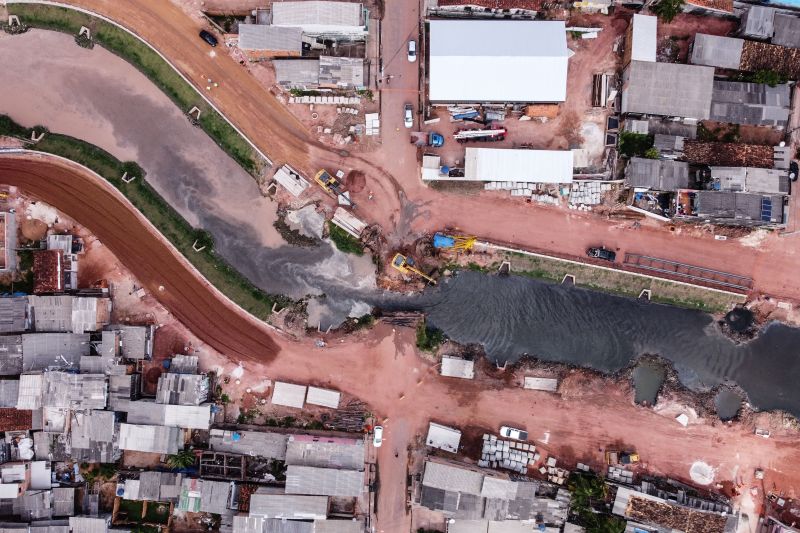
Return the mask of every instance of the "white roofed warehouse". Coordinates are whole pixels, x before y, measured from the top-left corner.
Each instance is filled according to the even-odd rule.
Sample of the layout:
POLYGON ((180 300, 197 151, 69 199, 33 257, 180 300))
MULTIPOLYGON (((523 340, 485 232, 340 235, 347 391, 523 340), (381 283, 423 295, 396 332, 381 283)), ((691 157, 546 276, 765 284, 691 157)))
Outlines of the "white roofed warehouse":
POLYGON ((429 24, 428 65, 428 100, 436 106, 452 103, 553 103, 565 101, 569 52, 566 42, 565 22, 561 21, 431 20, 429 24))

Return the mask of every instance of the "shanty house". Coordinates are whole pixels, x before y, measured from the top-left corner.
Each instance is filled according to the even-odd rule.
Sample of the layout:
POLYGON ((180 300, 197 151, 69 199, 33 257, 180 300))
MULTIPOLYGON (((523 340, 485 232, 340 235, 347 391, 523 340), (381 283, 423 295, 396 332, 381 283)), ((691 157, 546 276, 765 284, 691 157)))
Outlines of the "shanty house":
POLYGON ((800 49, 754 41, 698 33, 695 38, 691 56, 691 62, 697 65, 706 65, 719 68, 745 71, 745 72, 772 71, 794 80, 800 79, 800 49))
POLYGON ((174 454, 183 448, 183 430, 178 428, 162 426, 142 425, 124 423, 120 425, 119 446, 120 450, 129 450, 143 452, 167 454, 174 454))
POLYGON ((304 1, 285 1, 272 3, 270 24, 274 26, 300 28, 305 35, 335 39, 360 40, 365 39, 368 33, 367 23, 369 14, 362 4, 358 3, 321 0, 306 0, 304 1))
POLYGON ((209 389, 209 379, 207 375, 191 374, 179 374, 170 372, 162 374, 159 378, 156 395, 156 402, 164 404, 181 405, 199 405, 207 400, 209 389))
POLYGON ((138 360, 148 360, 152 358, 153 349, 154 329, 153 325, 110 325, 110 330, 119 332, 120 352, 123 357, 127 359, 138 360))
POLYGON ((226 482, 198 479, 184 478, 182 482, 179 500, 176 508, 181 511, 198 513, 196 512, 202 512, 218 514, 225 514, 230 505, 231 491, 231 483, 226 482))
POLYGON ((157 403, 151 400, 139 400, 137 401, 117 401, 114 410, 127 412, 127 419, 128 423, 162 426, 187 429, 198 429, 209 430, 212 417, 211 404, 195 405, 178 405, 157 403))
POLYGON ((65 288, 64 283, 64 274, 65 270, 64 259, 64 253, 60 250, 41 250, 33 253, 33 259, 34 283, 33 290, 34 294, 50 294, 63 292, 65 288))
POLYGON ((14 296, 10 297, 0 297, 0 334, 23 332, 29 328, 28 313, 28 299, 24 296, 14 296))
POLYGON ((22 335, 23 372, 27 372, 51 369, 78 369, 81 356, 89 356, 91 348, 90 334, 60 333, 32 333, 22 335))
POLYGON ((627 65, 632 61, 656 62, 657 18, 658 17, 638 14, 634 14, 631 24, 628 29, 623 64, 627 65))
POLYGON ((739 70, 741 61, 743 47, 745 42, 744 40, 735 38, 698 33, 696 34, 691 53, 691 62, 696 65, 703 65, 734 70, 739 70))
POLYGON ((788 173, 783 170, 746 167, 731 167, 711 166, 710 171, 714 190, 737 192, 743 192, 773 194, 789 194, 789 180, 788 173))
POLYGON ((71 449, 70 455, 77 461, 95 463, 95 462, 106 463, 116 462, 121 455, 116 444, 118 427, 114 411, 96 410, 73 413, 70 427, 71 449))
MULTIPOLYGON (((428 5, 428 15, 445 17, 464 16, 475 18, 533 19, 545 3, 539 0, 534 1, 528 0, 432 0, 428 5)), ((584 4, 599 5, 608 5, 602 0, 584 0, 584 4)))
POLYGON ((740 25, 740 34, 744 37, 761 40, 769 40, 771 44, 794 48, 800 47, 800 18, 790 13, 782 12, 775 8, 761 5, 753 5, 748 7, 742 17, 742 21, 740 25))
POLYGON ((43 406, 54 408, 78 410, 105 409, 107 400, 107 384, 105 375, 83 374, 78 374, 55 371, 44 372, 43 389, 43 406))
POLYGON ((285 489, 287 494, 336 496, 343 497, 359 497, 365 491, 364 480, 364 472, 356 470, 346 470, 331 468, 323 468, 310 466, 288 465, 286 473, 286 485, 285 489))
POLYGON ((219 429, 212 429, 210 433, 209 449, 220 452, 271 458, 283 461, 286 457, 289 436, 284 434, 255 431, 231 431, 219 429))
POLYGON ((5 335, 0 337, 0 375, 5 376, 15 376, 23 373, 23 343, 21 335, 5 335))
POLYGON ((434 448, 438 448, 453 453, 458 453, 461 436, 461 431, 432 422, 429 422, 429 430, 426 439, 426 445, 434 448))
POLYGON ((697 216, 722 223, 752 225, 779 224, 783 223, 784 209, 784 195, 767 195, 739 192, 697 191, 695 202, 695 211, 697 216))
POLYGON ((122 497, 127 500, 148 501, 171 502, 177 501, 181 493, 183 474, 178 474, 167 472, 163 472, 145 471, 140 473, 138 479, 126 479, 124 483, 124 492, 122 497))
POLYGON ((632 61, 623 72, 623 84, 621 96, 621 114, 652 115, 699 120, 704 120, 709 118, 713 86, 714 68, 672 63, 663 63, 640 61, 632 61))
POLYGON ((439 20, 430 20, 429 25, 429 73, 428 96, 431 103, 438 105, 457 103, 555 103, 565 101, 569 52, 566 45, 566 34, 564 21, 439 20))
POLYGON ((292 465, 364 471, 365 448, 363 439, 358 439, 312 435, 292 435, 288 437, 285 460, 286 465, 292 465))
POLYGON ((329 497, 325 496, 313 496, 278 494, 270 493, 263 487, 250 496, 250 516, 288 520, 311 520, 318 519, 323 520, 327 518, 329 497))
POLYGON ((689 187, 689 163, 671 160, 650 159, 634 157, 630 161, 625 170, 625 185, 633 188, 663 191, 674 191, 689 187))
POLYGON ((70 295, 48 296, 32 296, 27 297, 32 310, 35 330, 39 332, 62 332, 83 333, 87 331, 98 331, 110 322, 111 302, 110 298, 76 297, 70 295))
POLYGON ((238 24, 238 48, 243 51, 249 59, 254 60, 275 57, 300 57, 302 53, 302 29, 297 27, 285 27, 261 24, 238 24))
POLYGON ((272 62, 275 72, 276 82, 285 88, 308 89, 313 89, 319 86, 320 59, 277 59, 272 62))
POLYGON ((791 112, 791 86, 787 84, 780 84, 773 87, 765 84, 719 80, 715 80, 713 84, 713 91, 711 104, 710 119, 716 121, 745 125, 768 126, 779 128, 786 128, 791 112))
POLYGON ((320 87, 327 88, 344 88, 351 89, 360 88, 365 86, 365 69, 364 60, 361 58, 322 56, 319 59, 319 64, 318 83, 320 87))

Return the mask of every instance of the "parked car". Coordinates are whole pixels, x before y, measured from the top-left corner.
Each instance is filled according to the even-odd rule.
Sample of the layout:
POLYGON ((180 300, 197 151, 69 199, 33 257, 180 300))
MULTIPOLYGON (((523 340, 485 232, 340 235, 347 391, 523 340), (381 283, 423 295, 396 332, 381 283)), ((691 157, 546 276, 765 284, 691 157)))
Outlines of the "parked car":
POLYGON ((404 109, 404 124, 406 128, 413 128, 413 108, 411 104, 405 104, 404 109))
POLYGON ((206 30, 201 30, 198 35, 207 43, 211 46, 216 47, 218 43, 218 40, 213 34, 206 30))
POLYGON ((587 256, 593 258, 614 262, 616 258, 616 254, 615 252, 604 247, 592 247, 587 250, 587 256))
POLYGON ((511 439, 516 440, 524 441, 528 439, 528 434, 526 431, 508 426, 501 426, 499 432, 502 437, 511 439))
POLYGON ((412 40, 411 39, 408 43, 408 61, 412 63, 416 61, 417 56, 416 45, 416 41, 412 40))
POLYGON ((799 170, 798 163, 794 161, 790 161, 789 173, 789 177, 791 181, 796 181, 798 178, 798 174, 799 170))
POLYGON ((382 438, 383 430, 382 426, 375 426, 373 434, 373 446, 377 448, 382 446, 382 438))

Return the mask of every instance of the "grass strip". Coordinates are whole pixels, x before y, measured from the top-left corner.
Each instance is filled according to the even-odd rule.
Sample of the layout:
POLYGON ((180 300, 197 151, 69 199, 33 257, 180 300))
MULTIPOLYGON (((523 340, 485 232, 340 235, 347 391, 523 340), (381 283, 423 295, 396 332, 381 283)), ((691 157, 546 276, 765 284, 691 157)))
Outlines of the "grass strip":
POLYGON ((342 252, 354 254, 361 257, 364 253, 364 247, 362 243, 347 232, 335 224, 328 223, 329 237, 336 247, 342 252))
MULTIPOLYGON (((33 144, 30 148, 64 157, 91 169, 117 188, 197 269, 208 281, 237 304, 258 318, 265 319, 270 315, 273 304, 277 303, 282 307, 294 303, 286 296, 269 294, 255 286, 213 250, 213 237, 204 230, 193 228, 144 178, 144 172, 136 162, 121 162, 105 150, 81 140, 61 134, 46 133, 40 141, 33 144), (137 178, 128 183, 121 179, 125 172, 137 178), (207 248, 197 253, 193 248, 195 242, 207 248)), ((40 127, 28 129, 19 125, 6 115, 0 115, 0 134, 30 139, 32 130, 39 133, 47 129, 40 127)))
POLYGON ((30 27, 56 31, 77 35, 83 25, 91 30, 92 40, 128 62, 145 75, 186 114, 194 105, 201 111, 199 125, 219 146, 250 174, 257 177, 261 170, 262 160, 250 144, 185 81, 173 68, 152 49, 143 42, 123 29, 93 16, 74 10, 57 6, 9 3, 7 7, 9 14, 17 15, 21 23, 30 27))

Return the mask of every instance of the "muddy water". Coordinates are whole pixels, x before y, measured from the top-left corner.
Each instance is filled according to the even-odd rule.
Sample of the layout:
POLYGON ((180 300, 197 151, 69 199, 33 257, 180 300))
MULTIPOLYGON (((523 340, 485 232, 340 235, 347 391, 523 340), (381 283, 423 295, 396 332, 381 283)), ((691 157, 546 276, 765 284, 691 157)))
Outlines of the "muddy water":
POLYGON ((742 405, 742 398, 735 392, 727 388, 723 388, 719 390, 715 396, 714 401, 717 413, 720 419, 725 420, 730 420, 736 417, 742 405))
MULTIPOLYGON (((0 69, 4 73, 0 111, 26 126, 45 125, 52 131, 80 138, 103 148, 120 159, 137 161, 147 172, 147 178, 157 191, 193 225, 207 229, 214 235, 218 252, 257 285, 265 290, 298 298, 334 290, 339 286, 370 288, 369 273, 374 270, 369 259, 339 254, 328 242, 316 247, 298 248, 287 245, 273 227, 277 205, 262 197, 254 180, 220 149, 204 132, 193 126, 176 106, 144 76, 123 60, 99 47, 89 50, 78 47, 71 36, 53 32, 33 30, 20 36, 9 36, 0 32, 0 69)), ((316 316, 323 324, 340 321, 352 311, 360 313, 359 301, 342 298, 337 300, 325 299, 316 304, 316 316)))
POLYGON ((759 337, 750 343, 738 345, 720 333, 708 314, 570 287, 566 287, 514 276, 501 277, 463 271, 455 278, 446 280, 413 303, 414 307, 427 312, 430 322, 458 342, 482 344, 490 358, 498 362, 515 361, 526 355, 550 361, 590 367, 605 372, 617 372, 643 354, 658 355, 672 362, 682 382, 694 390, 705 390, 728 381, 735 382, 747 392, 751 402, 760 409, 785 409, 800 416, 800 393, 796 386, 800 381, 800 329, 774 323, 766 327, 759 337))
POLYGON ((648 360, 642 360, 637 365, 633 371, 632 376, 634 385, 635 393, 634 401, 638 404, 651 405, 656 405, 658 393, 666 378, 666 368, 661 364, 657 362, 648 360))

